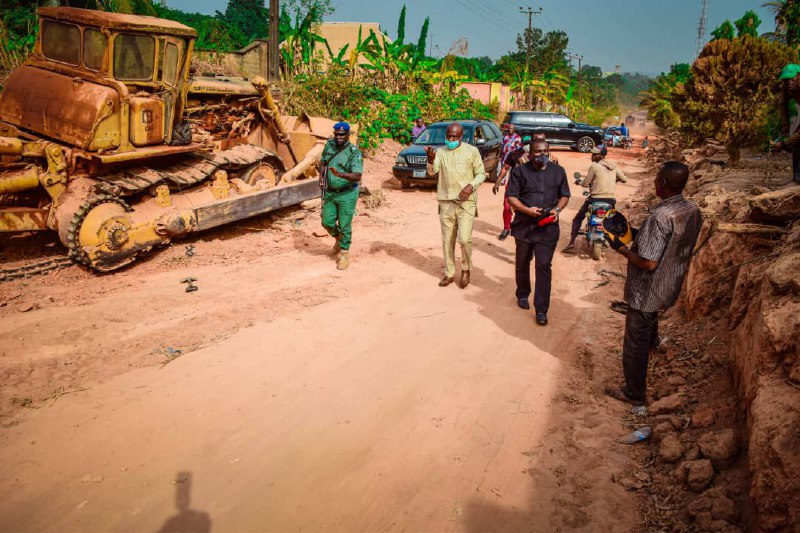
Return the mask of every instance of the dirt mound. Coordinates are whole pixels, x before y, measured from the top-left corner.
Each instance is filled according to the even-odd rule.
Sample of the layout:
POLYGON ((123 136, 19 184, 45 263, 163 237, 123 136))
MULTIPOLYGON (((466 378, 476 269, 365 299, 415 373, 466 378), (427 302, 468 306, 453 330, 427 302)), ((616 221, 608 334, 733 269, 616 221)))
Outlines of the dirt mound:
POLYGON ((748 467, 751 475, 750 496, 756 511, 751 526, 756 530, 789 530, 800 521, 800 400, 800 285, 797 279, 797 266, 800 261, 800 187, 792 186, 787 177, 788 159, 751 155, 734 171, 696 159, 692 188, 707 221, 701 240, 707 243, 698 251, 687 280, 686 306, 690 317, 710 317, 728 327, 724 334, 730 337, 729 362, 745 422, 740 442, 748 451, 748 467))

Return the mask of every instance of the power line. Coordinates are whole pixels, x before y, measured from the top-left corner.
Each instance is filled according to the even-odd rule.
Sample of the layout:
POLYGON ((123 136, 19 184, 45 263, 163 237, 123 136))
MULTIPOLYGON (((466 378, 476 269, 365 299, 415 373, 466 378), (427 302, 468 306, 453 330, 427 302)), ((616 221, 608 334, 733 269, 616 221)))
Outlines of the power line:
POLYGON ((466 0, 457 0, 459 4, 466 8, 471 13, 492 24, 496 27, 504 31, 508 31, 508 28, 501 25, 495 21, 491 18, 487 19, 486 15, 481 13, 477 12, 475 6, 466 4, 466 0))
POLYGON ((499 23, 496 19, 496 14, 491 9, 480 4, 479 0, 464 0, 469 2, 473 12, 485 20, 487 20, 505 31, 514 31, 512 26, 507 23, 502 18, 499 23))

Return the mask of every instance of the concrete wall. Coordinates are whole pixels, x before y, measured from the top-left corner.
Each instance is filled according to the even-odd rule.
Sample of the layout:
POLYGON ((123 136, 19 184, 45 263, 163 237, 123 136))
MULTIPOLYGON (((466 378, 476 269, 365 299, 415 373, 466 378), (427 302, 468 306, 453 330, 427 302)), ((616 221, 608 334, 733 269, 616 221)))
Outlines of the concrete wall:
POLYGON ((521 99, 521 96, 512 91, 509 85, 493 82, 465 82, 459 87, 466 90, 474 98, 487 105, 496 100, 499 105, 499 119, 502 120, 506 112, 515 108, 515 103, 521 99))
POLYGON ((195 50, 195 59, 200 62, 211 64, 216 73, 242 76, 250 79, 260 76, 267 78, 268 52, 268 41, 260 39, 254 41, 244 48, 240 50, 228 53, 209 51, 195 50))

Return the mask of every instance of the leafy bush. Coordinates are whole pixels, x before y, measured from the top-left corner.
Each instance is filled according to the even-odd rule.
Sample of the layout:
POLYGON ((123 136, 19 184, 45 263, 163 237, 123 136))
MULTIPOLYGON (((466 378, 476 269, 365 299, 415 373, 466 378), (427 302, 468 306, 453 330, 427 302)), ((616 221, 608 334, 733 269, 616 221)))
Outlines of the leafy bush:
POLYGON ((659 75, 642 94, 641 105, 648 109, 648 117, 656 123, 661 129, 677 129, 680 125, 680 118, 673 108, 672 96, 677 86, 685 83, 690 78, 690 65, 684 63, 671 65, 670 72, 659 75))
POLYGON ((338 120, 345 120, 359 124, 359 143, 363 148, 372 149, 378 146, 381 139, 390 138, 402 143, 411 142, 410 129, 415 118, 421 117, 428 123, 448 119, 484 118, 489 119, 493 117, 492 109, 469 96, 465 90, 451 93, 445 90, 415 88, 405 93, 395 93, 378 86, 368 84, 368 79, 351 80, 343 71, 334 70, 324 77, 313 77, 284 84, 283 108, 287 114, 299 114, 304 112, 310 115, 323 116, 338 120))
POLYGON ((796 59, 798 51, 783 44, 747 35, 733 40, 717 39, 707 44, 691 68, 691 76, 685 84, 678 84, 670 101, 680 118, 680 130, 690 142, 699 142, 708 137, 714 137, 725 145, 732 164, 738 163, 741 147, 761 141, 771 109, 776 108, 780 89, 779 75, 784 65, 796 59))

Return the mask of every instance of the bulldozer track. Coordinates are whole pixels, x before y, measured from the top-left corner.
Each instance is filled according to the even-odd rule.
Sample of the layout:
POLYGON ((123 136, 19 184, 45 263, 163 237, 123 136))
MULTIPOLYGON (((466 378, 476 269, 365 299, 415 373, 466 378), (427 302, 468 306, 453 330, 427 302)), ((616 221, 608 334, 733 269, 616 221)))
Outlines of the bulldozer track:
POLYGON ((110 195, 102 194, 92 198, 82 205, 80 209, 74 214, 70 223, 67 234, 69 257, 76 263, 91 267, 91 261, 87 254, 81 247, 79 241, 79 235, 80 229, 86 216, 93 208, 104 203, 117 203, 124 207, 125 211, 130 211, 130 207, 121 199, 110 195))
POLYGON ((21 266, 12 268, 0 269, 0 282, 8 281, 40 275, 56 270, 69 267, 75 264, 71 258, 67 256, 55 256, 47 259, 21 266))

